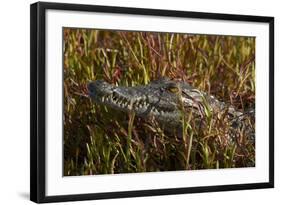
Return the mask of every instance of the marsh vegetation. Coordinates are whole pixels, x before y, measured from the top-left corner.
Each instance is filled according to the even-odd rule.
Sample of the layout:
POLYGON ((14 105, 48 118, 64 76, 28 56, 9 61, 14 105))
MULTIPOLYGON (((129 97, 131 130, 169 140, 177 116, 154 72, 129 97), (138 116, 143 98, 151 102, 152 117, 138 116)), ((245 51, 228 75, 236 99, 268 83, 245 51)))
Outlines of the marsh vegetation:
POLYGON ((182 132, 182 138, 176 133, 168 133, 156 122, 139 118, 132 113, 128 114, 94 102, 87 96, 86 86, 91 81, 102 79, 109 83, 116 85, 128 86, 145 85, 152 81, 164 76, 186 82, 210 95, 242 112, 255 108, 255 37, 203 35, 163 33, 117 31, 65 28, 63 37, 64 77, 64 175, 82 175, 161 171, 229 168, 255 166, 255 143, 246 136, 245 132, 241 132, 234 143, 228 143, 227 131, 230 127, 223 119, 217 120, 216 116, 208 115, 206 126, 198 128, 194 125, 191 115, 184 113, 182 132))

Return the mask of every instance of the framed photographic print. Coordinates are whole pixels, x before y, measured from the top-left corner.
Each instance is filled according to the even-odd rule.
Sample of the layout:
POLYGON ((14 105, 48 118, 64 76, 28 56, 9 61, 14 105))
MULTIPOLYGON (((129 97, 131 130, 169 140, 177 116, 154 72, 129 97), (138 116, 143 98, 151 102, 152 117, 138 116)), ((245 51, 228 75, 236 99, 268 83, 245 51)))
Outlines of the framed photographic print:
POLYGON ((133 8, 39 2, 31 5, 31 171, 30 184, 31 200, 39 203, 49 202, 145 196, 265 188, 274 188, 274 17, 269 17, 133 8))

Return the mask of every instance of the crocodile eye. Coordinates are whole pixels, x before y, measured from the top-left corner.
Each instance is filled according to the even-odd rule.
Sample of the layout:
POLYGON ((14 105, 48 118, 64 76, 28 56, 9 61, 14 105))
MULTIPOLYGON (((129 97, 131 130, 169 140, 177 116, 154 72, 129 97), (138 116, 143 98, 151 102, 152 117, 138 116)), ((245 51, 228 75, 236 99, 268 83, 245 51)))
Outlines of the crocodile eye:
POLYGON ((173 93, 178 93, 179 91, 178 87, 168 87, 167 90, 173 93))

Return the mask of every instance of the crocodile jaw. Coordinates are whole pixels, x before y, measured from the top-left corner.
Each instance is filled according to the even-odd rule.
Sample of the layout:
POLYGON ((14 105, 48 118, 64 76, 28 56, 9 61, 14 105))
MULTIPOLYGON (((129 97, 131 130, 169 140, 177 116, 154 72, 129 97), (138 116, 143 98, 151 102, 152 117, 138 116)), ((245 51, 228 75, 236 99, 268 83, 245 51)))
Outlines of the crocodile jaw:
POLYGON ((181 116, 180 110, 177 108, 177 104, 173 103, 174 98, 173 100, 166 98, 168 99, 162 98, 159 102, 159 96, 156 96, 153 94, 153 90, 148 91, 144 86, 133 87, 129 87, 115 86, 107 83, 104 81, 98 80, 88 84, 88 88, 89 96, 96 102, 110 107, 114 109, 123 111, 127 113, 132 112, 136 113, 137 116, 144 117, 149 117, 154 118, 158 121, 168 123, 172 123, 174 124, 180 122, 181 116), (145 91, 145 93, 141 91, 145 91))

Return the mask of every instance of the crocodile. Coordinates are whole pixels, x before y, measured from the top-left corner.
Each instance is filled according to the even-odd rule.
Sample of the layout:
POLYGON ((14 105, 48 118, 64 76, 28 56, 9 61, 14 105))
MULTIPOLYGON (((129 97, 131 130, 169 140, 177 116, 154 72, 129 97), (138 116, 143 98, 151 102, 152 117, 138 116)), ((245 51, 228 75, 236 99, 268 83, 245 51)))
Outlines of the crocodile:
POLYGON ((220 101, 215 97, 197 89, 185 82, 172 80, 164 77, 153 81, 146 85, 141 85, 129 87, 125 86, 118 86, 110 84, 103 80, 98 80, 88 83, 87 87, 89 97, 97 103, 105 105, 117 110, 127 113, 134 112, 136 116, 143 118, 151 118, 164 125, 169 128, 182 126, 183 113, 192 113, 192 117, 199 122, 203 122, 207 118, 211 116, 218 116, 223 115, 227 118, 232 130, 245 129, 252 140, 254 137, 254 129, 243 121, 249 118, 254 119, 254 110, 247 112, 243 112, 236 109, 232 106, 220 101))

